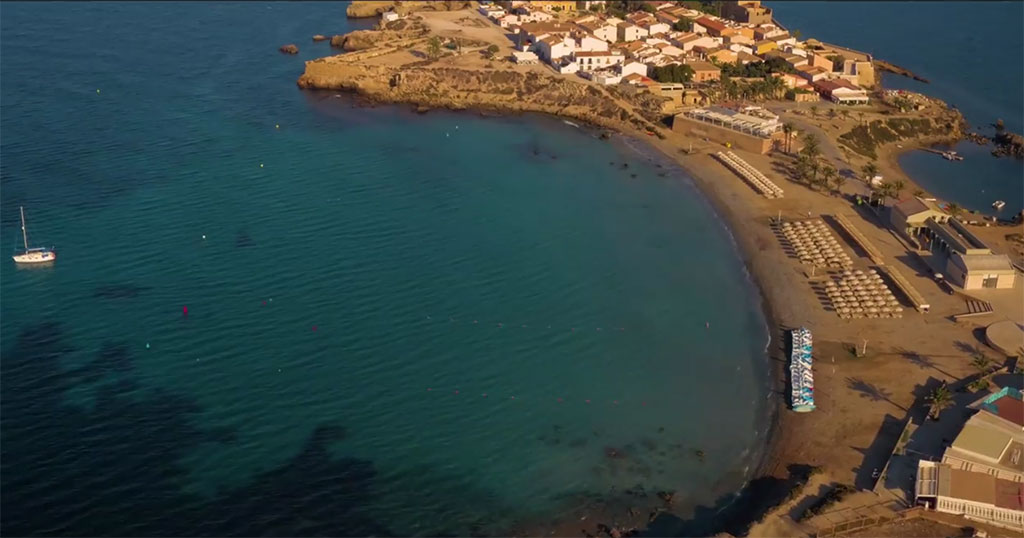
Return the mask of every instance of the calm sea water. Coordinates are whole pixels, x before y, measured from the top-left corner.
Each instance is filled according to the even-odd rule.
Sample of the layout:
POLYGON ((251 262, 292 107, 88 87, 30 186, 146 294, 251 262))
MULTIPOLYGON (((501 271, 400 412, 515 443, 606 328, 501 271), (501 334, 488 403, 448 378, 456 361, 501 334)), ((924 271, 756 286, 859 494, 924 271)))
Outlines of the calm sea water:
POLYGON ((678 491, 682 506, 709 505, 742 485, 764 444, 767 416, 766 330, 758 302, 727 233, 686 177, 627 148, 555 120, 538 118, 487 119, 471 114, 414 114, 398 107, 356 108, 348 99, 296 89, 303 61, 329 52, 308 37, 356 29, 339 3, 4 3, 0 6, 3 58, 1 84, 2 251, 18 246, 17 207, 26 206, 32 243, 57 246, 61 258, 52 268, 16 269, 8 257, 2 263, 2 509, 4 534, 149 535, 459 534, 500 531, 517 522, 553 520, 580 503, 637 485, 678 491), (298 57, 280 55, 276 47, 294 41, 302 50, 298 57))
MULTIPOLYGON (((1020 2, 770 2, 779 20, 790 29, 799 29, 803 35, 867 52, 908 69, 929 80, 929 85, 896 75, 886 75, 883 80, 884 87, 912 90, 935 96, 961 109, 972 128, 990 136, 995 132, 991 125, 1001 118, 1010 130, 1020 134, 1024 128, 1024 4, 1020 2)), ((909 152, 900 158, 900 164, 910 177, 941 199, 956 202, 969 209, 994 214, 991 203, 1000 198, 1007 204, 999 214, 1007 217, 1024 208, 1024 168, 1021 161, 1010 158, 994 158, 989 153, 993 147, 980 147, 970 142, 961 142, 953 148, 965 156, 965 161, 952 163, 927 152, 909 152)))

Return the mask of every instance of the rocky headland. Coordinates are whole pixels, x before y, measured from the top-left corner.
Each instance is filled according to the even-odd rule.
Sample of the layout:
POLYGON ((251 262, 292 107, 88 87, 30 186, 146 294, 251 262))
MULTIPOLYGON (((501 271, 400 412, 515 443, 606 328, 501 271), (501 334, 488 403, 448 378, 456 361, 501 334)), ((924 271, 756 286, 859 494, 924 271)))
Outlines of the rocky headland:
POLYGON ((447 51, 434 57, 427 55, 430 30, 414 17, 390 23, 377 30, 360 30, 332 37, 331 45, 355 52, 321 58, 306 62, 304 72, 296 83, 303 89, 337 90, 353 92, 370 101, 412 104, 422 111, 428 108, 497 110, 504 112, 539 112, 570 118, 614 130, 628 129, 661 135, 661 97, 595 85, 556 75, 536 66, 517 66, 509 63, 477 60, 484 57, 488 42, 460 41, 461 54, 447 51), (456 61, 461 57, 473 59, 469 62, 456 61))
POLYGON ((364 18, 375 17, 385 12, 393 10, 401 15, 423 10, 446 11, 453 11, 471 7, 474 2, 468 1, 395 1, 373 0, 353 0, 346 10, 346 15, 351 18, 364 18))

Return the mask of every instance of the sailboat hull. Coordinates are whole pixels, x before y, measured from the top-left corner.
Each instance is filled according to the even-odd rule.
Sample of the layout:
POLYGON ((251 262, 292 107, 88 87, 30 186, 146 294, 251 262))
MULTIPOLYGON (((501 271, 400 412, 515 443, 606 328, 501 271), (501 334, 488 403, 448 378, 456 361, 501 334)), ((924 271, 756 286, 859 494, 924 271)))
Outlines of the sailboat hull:
POLYGON ((51 263, 55 261, 56 257, 56 252, 48 250, 44 251, 32 251, 19 254, 13 256, 13 260, 17 263, 22 264, 36 264, 51 263))

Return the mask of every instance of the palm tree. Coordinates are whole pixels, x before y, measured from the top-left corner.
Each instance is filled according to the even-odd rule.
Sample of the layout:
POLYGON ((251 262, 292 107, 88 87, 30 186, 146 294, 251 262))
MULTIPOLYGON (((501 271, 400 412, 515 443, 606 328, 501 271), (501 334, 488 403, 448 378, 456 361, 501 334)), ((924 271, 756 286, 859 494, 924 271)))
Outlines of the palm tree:
POLYGON ((932 391, 930 395, 926 398, 930 403, 929 416, 934 420, 938 420, 940 413, 945 409, 954 405, 952 394, 944 382, 944 383, 932 391))
POLYGON ((811 112, 813 117, 816 117, 817 115, 818 108, 817 105, 813 105, 809 108, 811 112))
POLYGON ((874 161, 872 161, 862 167, 862 171, 864 175, 865 181, 870 184, 872 179, 877 175, 879 170, 878 167, 874 161))
POLYGON ((842 115, 844 119, 848 119, 850 114, 849 110, 845 109, 841 109, 843 110, 840 110, 840 114, 842 115))
POLYGON ((917 197, 921 197, 925 195, 925 191, 922 191, 924 190, 918 188, 913 191, 913 196, 917 197))
POLYGON ((820 143, 815 135, 811 133, 807 133, 803 138, 804 146, 801 151, 813 160, 821 154, 820 147, 820 143))
POLYGON ((788 155, 791 151, 791 141, 792 135, 795 130, 793 124, 789 122, 785 122, 782 127, 784 133, 786 138, 786 152, 788 155))
POLYGON ((828 115, 829 119, 835 119, 837 115, 835 108, 830 108, 828 112, 828 115))
POLYGON ((961 213, 963 212, 963 208, 958 204, 954 202, 950 202, 947 208, 947 212, 954 218, 958 218, 961 213))
POLYGON ((841 190, 847 179, 844 175, 837 173, 834 179, 835 185, 836 192, 841 194, 841 190))
POLYGON ((978 372, 981 377, 987 376, 992 365, 993 361, 983 353, 979 352, 973 356, 971 364, 978 372))
POLYGON ((901 192, 906 188, 906 184, 902 179, 897 179, 892 182, 892 187, 894 191, 894 198, 898 200, 901 196, 901 192))
POLYGON ((838 175, 838 173, 836 169, 830 165, 826 165, 821 169, 822 175, 823 183, 827 188, 831 185, 833 181, 838 175))

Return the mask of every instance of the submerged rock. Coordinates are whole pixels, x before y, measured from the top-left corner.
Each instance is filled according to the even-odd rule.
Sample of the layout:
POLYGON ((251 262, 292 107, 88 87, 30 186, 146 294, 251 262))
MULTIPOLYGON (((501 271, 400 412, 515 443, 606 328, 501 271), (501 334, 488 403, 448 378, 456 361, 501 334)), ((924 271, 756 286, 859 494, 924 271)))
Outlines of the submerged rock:
POLYGON ((299 48, 294 44, 287 44, 279 48, 279 51, 286 54, 296 54, 299 52, 299 48))
POLYGON ((318 42, 328 40, 329 38, 325 36, 320 34, 317 34, 312 37, 312 41, 314 42, 318 42))

